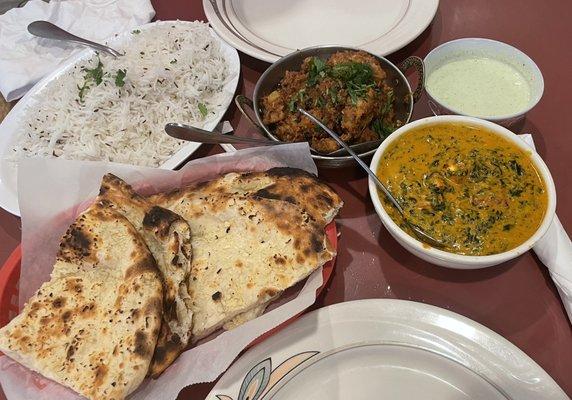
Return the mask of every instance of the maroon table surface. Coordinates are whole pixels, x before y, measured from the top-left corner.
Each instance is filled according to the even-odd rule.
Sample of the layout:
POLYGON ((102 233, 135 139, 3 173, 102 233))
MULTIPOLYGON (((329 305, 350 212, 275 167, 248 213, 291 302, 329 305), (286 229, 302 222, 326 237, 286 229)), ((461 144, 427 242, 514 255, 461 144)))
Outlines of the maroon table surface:
MULTIPOLYGON (((345 301, 368 298, 397 298, 432 304, 458 313, 481 323, 509 340, 525 352, 552 376, 568 395, 572 397, 572 330, 557 292, 546 269, 531 251, 512 262, 484 270, 470 271, 452 270, 434 266, 412 256, 393 240, 376 216, 368 194, 365 174, 354 167, 340 170, 320 170, 320 176, 336 189, 345 202, 339 221, 341 234, 338 259, 330 284, 318 299, 315 308, 345 301)), ((572 49, 572 25, 566 17, 572 15, 572 0, 554 0, 543 2, 532 0, 442 0, 433 24, 407 47, 387 57, 396 63, 411 55, 425 56, 433 47, 450 40, 466 37, 482 37, 500 40, 519 48, 535 60, 544 75, 545 89, 543 98, 522 123, 512 128, 517 133, 532 133, 539 152, 552 172, 558 192, 557 214, 565 228, 572 233, 572 190, 566 175, 570 166, 569 152, 572 148, 572 114, 570 108, 572 49)), ((158 19, 206 20, 200 0, 154 0, 158 19)), ((0 264, 4 261, 20 241, 19 219, 0 209, 0 264)), ((238 92, 251 96, 256 79, 270 65, 241 53, 242 73, 238 92)), ((248 135, 252 130, 233 105, 226 115, 239 135, 248 135)), ((206 397, 213 384, 194 385, 181 392, 179 399, 198 399, 206 397)), ((413 120, 431 115, 423 96, 416 106, 413 120)), ((218 146, 203 146, 193 157, 201 157, 221 152, 218 146)))

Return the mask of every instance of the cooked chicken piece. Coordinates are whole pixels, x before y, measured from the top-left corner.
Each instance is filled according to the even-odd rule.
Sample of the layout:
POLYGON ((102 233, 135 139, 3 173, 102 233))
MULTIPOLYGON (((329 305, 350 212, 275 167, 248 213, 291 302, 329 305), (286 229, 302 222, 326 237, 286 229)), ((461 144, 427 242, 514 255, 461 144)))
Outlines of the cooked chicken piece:
POLYGON ((327 153, 335 151, 339 149, 339 145, 335 142, 335 140, 329 137, 327 138, 320 138, 314 137, 311 142, 310 145, 312 148, 317 150, 322 153, 327 153))
POLYGON ((265 111, 263 114, 263 124, 271 124, 276 123, 284 119, 286 115, 285 112, 285 105, 284 99, 280 90, 276 90, 266 96, 262 99, 262 104, 265 111))
POLYGON ((370 124, 375 114, 378 105, 376 93, 373 89, 369 89, 365 98, 359 99, 355 105, 350 102, 342 111, 343 115, 341 125, 345 131, 354 132, 361 132, 370 124))

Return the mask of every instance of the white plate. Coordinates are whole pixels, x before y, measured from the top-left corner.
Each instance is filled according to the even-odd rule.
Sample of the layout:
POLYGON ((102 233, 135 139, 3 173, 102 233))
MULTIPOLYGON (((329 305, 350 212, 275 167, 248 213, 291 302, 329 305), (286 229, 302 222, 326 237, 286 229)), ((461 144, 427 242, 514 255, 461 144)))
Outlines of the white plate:
POLYGON ((438 8, 439 0, 362 0, 358 2, 347 0, 298 0, 294 1, 274 0, 202 0, 205 13, 214 30, 226 41, 237 49, 258 59, 269 62, 273 62, 295 50, 318 45, 341 45, 360 48, 378 55, 386 55, 402 48, 419 36, 431 22, 438 8))
POLYGON ((206 400, 333 399, 361 400, 379 398, 386 400, 419 399, 487 399, 552 400, 568 398, 550 376, 525 354, 505 339, 480 324, 452 312, 420 303, 388 299, 374 299, 342 303, 320 309, 308 314, 246 353, 225 373, 206 400))
MULTIPOLYGON (((46 88, 61 75, 82 61, 94 55, 92 50, 86 49, 62 63, 60 67, 37 83, 13 108, 0 125, 0 207, 13 214, 19 216, 20 214, 17 195, 17 169, 13 164, 4 160, 5 154, 10 151, 15 140, 15 134, 28 109, 41 100, 46 88)), ((223 91, 228 94, 228 98, 218 112, 217 118, 206 124, 202 129, 213 130, 220 121, 231 103, 237 86, 240 73, 240 61, 237 51, 222 40, 212 31, 213 37, 220 42, 222 51, 229 65, 230 73, 233 78, 223 87, 223 91)), ((159 167, 165 169, 173 169, 177 167, 200 147, 200 143, 189 142, 159 167)), ((130 30, 113 38, 108 41, 111 47, 115 44, 123 43, 134 37, 130 30)), ((138 29, 146 29, 157 24, 188 24, 184 21, 161 21, 144 25, 138 29)))

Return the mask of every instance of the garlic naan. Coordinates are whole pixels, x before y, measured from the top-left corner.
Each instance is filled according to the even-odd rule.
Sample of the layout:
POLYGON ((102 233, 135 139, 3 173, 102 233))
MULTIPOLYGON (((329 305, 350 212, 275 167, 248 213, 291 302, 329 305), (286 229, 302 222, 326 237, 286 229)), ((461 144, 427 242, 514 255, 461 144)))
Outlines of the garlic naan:
POLYGON ((335 254, 324 232, 325 225, 331 221, 342 205, 341 199, 330 188, 305 171, 289 168, 279 168, 260 173, 228 174, 220 178, 170 193, 152 196, 151 201, 180 215, 188 221, 192 232, 193 257, 191 279, 189 283, 193 314, 193 341, 204 337, 225 324, 229 327, 233 327, 259 315, 266 304, 331 259, 335 254), (303 208, 308 201, 312 206, 303 208))
POLYGON ((119 178, 112 174, 107 174, 103 177, 99 195, 96 201, 104 207, 108 207, 119 212, 129 220, 141 235, 155 259, 164 279, 164 305, 163 322, 152 362, 149 371, 150 376, 157 377, 174 361, 185 348, 190 340, 192 321, 192 312, 190 308, 190 300, 187 285, 191 267, 191 234, 189 226, 183 218, 171 211, 151 204, 144 198, 136 193, 129 185, 119 178))

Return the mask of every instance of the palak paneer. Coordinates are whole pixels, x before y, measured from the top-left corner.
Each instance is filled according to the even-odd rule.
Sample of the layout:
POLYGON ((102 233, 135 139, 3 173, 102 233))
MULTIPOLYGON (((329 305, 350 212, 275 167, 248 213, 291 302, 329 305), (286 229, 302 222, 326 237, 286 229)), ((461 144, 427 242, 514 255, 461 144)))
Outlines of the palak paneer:
MULTIPOLYGON (((531 237, 540 225, 546 212, 548 201, 546 187, 529 154, 494 132, 479 127, 456 123, 439 123, 432 125, 420 127, 405 134, 389 145, 382 157, 377 174, 397 199, 412 222, 416 223, 434 237, 443 241, 446 251, 464 255, 489 255, 504 252, 517 247, 531 237)), ((379 193, 388 214, 403 229, 415 237, 400 215, 383 194, 379 193)))

